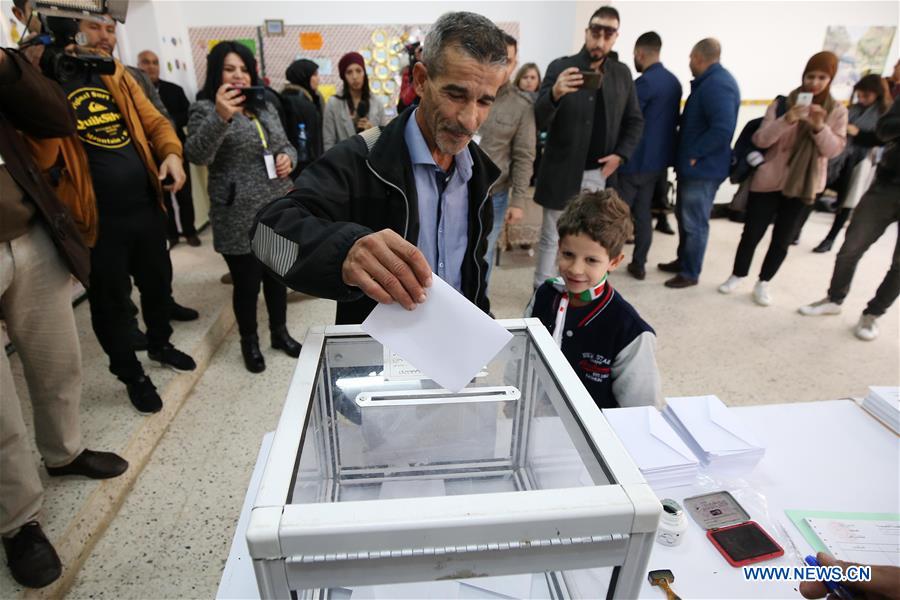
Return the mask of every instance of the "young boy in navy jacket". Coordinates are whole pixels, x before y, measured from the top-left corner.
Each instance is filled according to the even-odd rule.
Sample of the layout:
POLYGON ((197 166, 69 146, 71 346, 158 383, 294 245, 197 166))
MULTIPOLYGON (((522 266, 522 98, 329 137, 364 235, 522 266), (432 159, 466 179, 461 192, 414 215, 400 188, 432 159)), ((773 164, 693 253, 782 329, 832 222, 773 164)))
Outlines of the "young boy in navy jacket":
POLYGON ((559 243, 558 266, 560 276, 546 281, 535 292, 526 314, 542 320, 599 408, 607 408, 661 404, 660 381, 655 357, 656 339, 655 332, 607 280, 608 273, 616 269, 624 259, 623 247, 634 228, 628 207, 612 189, 595 192, 582 192, 571 201, 558 220, 559 243))

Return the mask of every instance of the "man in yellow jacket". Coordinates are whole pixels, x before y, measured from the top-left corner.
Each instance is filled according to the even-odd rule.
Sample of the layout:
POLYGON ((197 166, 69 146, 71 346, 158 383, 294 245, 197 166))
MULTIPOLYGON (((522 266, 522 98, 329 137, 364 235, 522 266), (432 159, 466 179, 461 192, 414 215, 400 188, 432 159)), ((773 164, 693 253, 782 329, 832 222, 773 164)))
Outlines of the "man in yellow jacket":
MULTIPOLYGON (((167 255, 165 217, 162 199, 163 191, 177 191, 185 182, 181 144, 169 121, 153 106, 131 75, 116 61, 114 75, 86 74, 61 83, 76 116, 77 131, 86 155, 95 193, 98 218, 97 241, 91 252, 91 274, 88 294, 94 331, 110 362, 110 371, 126 384, 131 403, 142 413, 153 413, 162 409, 162 401, 131 346, 130 277, 141 292, 142 311, 147 328, 148 356, 153 360, 177 370, 194 370, 196 366, 192 358, 173 347, 169 341, 172 331, 169 321, 171 290, 171 264, 167 255)), ((111 54, 116 42, 116 21, 85 19, 80 22, 80 30, 87 38, 87 44, 94 52, 111 54)))

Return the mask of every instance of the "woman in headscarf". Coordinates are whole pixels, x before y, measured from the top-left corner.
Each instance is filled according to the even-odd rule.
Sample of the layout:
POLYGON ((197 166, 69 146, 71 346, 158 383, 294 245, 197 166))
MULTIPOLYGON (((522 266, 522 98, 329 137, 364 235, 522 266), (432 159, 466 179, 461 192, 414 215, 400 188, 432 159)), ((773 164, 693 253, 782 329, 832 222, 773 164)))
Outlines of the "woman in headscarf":
POLYGON ((772 238, 753 292, 753 300, 762 307, 771 304, 769 284, 784 260, 805 207, 812 204, 817 196, 825 188, 828 160, 842 153, 846 142, 848 116, 846 107, 832 99, 829 86, 837 70, 838 58, 833 53, 825 51, 812 56, 804 69, 801 86, 792 91, 786 101, 787 111, 777 118, 779 100, 770 104, 761 125, 752 138, 754 144, 765 151, 765 162, 758 167, 752 177, 743 233, 737 249, 732 275, 718 288, 721 293, 732 293, 748 274, 754 252, 770 224, 774 222, 772 238))
POLYGON ((318 90, 319 81, 318 66, 314 61, 307 59, 299 59, 290 64, 285 73, 287 81, 281 93, 286 109, 286 124, 289 140, 298 151, 298 163, 292 174, 292 178, 297 176, 301 170, 324 153, 324 145, 322 133, 324 101, 318 90), (301 124, 304 138, 304 144, 301 144, 301 124))
POLYGON ((339 62, 339 74, 344 86, 341 93, 330 98, 325 108, 323 129, 324 147, 326 151, 339 142, 372 127, 386 124, 383 105, 371 96, 368 77, 365 70, 365 61, 361 54, 353 51, 344 55, 339 62))

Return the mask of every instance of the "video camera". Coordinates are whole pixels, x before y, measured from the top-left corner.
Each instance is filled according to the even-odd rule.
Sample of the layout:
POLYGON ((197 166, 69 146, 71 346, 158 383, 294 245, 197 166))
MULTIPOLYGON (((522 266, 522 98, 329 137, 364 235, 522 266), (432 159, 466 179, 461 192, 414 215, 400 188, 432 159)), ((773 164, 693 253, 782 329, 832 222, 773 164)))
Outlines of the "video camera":
POLYGON ((128 0, 34 0, 33 9, 41 24, 41 33, 22 46, 41 44, 46 46, 40 61, 41 68, 45 75, 59 82, 65 82, 79 76, 89 77, 93 73, 109 76, 115 72, 115 63, 111 57, 80 52, 73 54, 67 49, 72 46, 85 46, 86 40, 79 30, 78 20, 89 19, 102 22, 110 18, 124 24, 127 13, 128 0))

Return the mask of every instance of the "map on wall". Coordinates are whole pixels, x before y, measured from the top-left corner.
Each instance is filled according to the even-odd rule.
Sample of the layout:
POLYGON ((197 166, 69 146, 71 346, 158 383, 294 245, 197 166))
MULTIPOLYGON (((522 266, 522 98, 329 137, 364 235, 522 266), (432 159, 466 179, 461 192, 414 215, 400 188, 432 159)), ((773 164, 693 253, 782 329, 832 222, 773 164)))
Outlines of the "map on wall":
POLYGON ((829 26, 826 31, 824 49, 835 53, 839 58, 839 68, 831 87, 832 95, 839 100, 844 100, 850 97, 853 87, 861 77, 869 73, 882 74, 897 28, 896 26, 856 26, 852 27, 842 26, 829 26))

